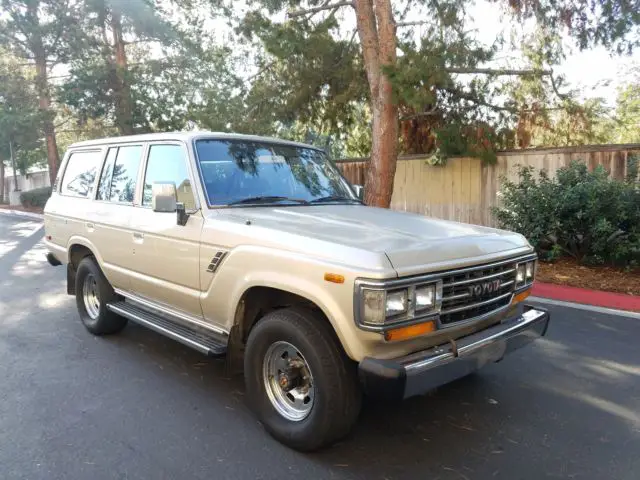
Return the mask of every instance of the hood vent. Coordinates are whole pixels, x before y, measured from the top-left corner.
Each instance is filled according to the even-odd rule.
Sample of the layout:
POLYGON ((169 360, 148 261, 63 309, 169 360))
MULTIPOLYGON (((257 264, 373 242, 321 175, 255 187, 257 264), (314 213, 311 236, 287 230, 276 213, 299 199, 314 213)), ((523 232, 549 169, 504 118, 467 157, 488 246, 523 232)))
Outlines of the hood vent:
POLYGON ((224 258, 226 256, 227 252, 222 251, 218 251, 212 259, 207 269, 207 272, 214 273, 217 269, 224 258))

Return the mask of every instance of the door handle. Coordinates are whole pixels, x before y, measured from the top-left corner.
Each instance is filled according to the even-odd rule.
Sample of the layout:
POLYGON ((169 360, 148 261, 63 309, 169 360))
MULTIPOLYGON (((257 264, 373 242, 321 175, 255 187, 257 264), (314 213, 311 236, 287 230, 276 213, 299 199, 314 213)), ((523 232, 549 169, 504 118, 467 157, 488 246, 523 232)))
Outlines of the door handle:
POLYGON ((139 232, 133 232, 133 238, 135 243, 142 243, 144 238, 144 234, 139 232))
POLYGON ((86 225, 86 227, 89 232, 93 232, 95 228, 95 227, 94 223, 90 222, 87 222, 86 225))

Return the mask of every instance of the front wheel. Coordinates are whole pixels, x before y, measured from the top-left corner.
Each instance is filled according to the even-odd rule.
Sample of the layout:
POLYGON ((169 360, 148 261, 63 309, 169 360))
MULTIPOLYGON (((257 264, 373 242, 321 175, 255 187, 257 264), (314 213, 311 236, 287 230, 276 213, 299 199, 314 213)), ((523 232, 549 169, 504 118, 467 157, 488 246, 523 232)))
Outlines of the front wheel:
POLYGON ((269 313, 259 321, 250 333, 245 353, 245 379, 248 402, 269 433, 281 442, 297 450, 308 451, 320 448, 338 440, 350 431, 357 418, 361 404, 361 395, 354 365, 345 355, 326 320, 310 310, 293 308, 287 308, 269 313))

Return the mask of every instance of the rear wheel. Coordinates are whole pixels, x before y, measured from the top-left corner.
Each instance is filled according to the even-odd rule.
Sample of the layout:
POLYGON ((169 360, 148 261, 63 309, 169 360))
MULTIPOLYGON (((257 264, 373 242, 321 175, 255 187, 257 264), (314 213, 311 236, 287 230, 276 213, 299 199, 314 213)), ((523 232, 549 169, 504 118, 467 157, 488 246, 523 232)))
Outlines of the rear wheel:
POLYGON ((245 354, 245 380, 249 404, 269 433, 281 442, 297 450, 308 451, 326 446, 348 434, 357 419, 361 404, 361 396, 354 363, 346 357, 326 320, 309 310, 293 308, 288 308, 269 313, 259 321, 250 333, 245 354))
POLYGON ((75 287, 77 308, 82 322, 90 332, 96 335, 102 335, 116 333, 123 329, 127 325, 127 320, 110 311, 106 307, 107 303, 117 300, 117 296, 93 257, 85 257, 80 263, 77 270, 75 287))

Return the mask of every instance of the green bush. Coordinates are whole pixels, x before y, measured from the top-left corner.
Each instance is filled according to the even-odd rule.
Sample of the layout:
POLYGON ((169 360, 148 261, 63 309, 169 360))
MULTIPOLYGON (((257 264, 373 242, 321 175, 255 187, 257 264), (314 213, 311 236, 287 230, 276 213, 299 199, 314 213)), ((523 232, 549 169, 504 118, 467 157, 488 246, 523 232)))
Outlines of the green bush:
POLYGON ((555 178, 550 178, 545 171, 540 171, 537 179, 533 167, 518 167, 519 183, 503 180, 502 208, 494 208, 493 212, 500 226, 525 235, 543 258, 552 259, 557 256, 568 255, 584 263, 608 263, 627 266, 640 265, 640 189, 631 182, 622 182, 610 179, 605 169, 600 165, 590 173, 583 162, 575 162, 558 170, 555 178))
POLYGON ((28 207, 39 207, 43 208, 51 194, 51 187, 44 187, 22 192, 20 195, 20 201, 23 206, 28 207))

